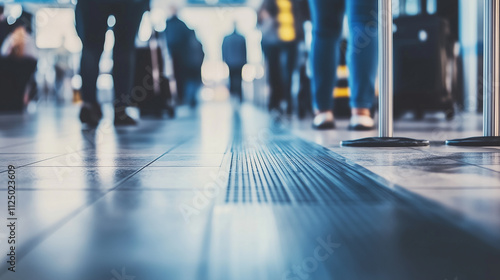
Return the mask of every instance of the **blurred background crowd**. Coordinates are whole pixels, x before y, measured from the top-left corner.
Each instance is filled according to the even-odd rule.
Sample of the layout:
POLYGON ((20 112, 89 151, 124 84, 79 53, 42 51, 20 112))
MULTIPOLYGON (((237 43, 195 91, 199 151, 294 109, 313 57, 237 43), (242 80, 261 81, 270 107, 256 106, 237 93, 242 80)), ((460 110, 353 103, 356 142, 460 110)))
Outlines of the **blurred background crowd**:
MULTIPOLYGON (((315 76, 322 74, 334 84, 331 91, 327 83, 327 101, 320 106, 334 112, 336 117, 349 117, 352 113, 352 92, 357 90, 358 84, 350 85, 351 77, 360 71, 349 64, 349 52, 355 52, 354 46, 364 39, 348 35, 359 31, 344 16, 342 9, 356 10, 348 6, 358 1, 338 1, 276 0, 152 0, 126 0, 131 3, 126 10, 111 0, 34 0, 0 2, 0 112, 33 111, 40 103, 67 104, 82 104, 80 118, 83 123, 96 124, 103 114, 95 104, 114 103, 116 124, 135 124, 135 120, 124 113, 118 116, 124 107, 138 107, 142 115, 175 117, 175 107, 183 105, 194 108, 201 102, 219 101, 233 98, 235 102, 249 102, 279 114, 296 115, 302 118, 317 115, 321 110, 316 95, 315 76), (316 28, 314 18, 337 18, 335 40, 331 58, 311 53, 316 28), (328 62, 335 71, 322 68, 328 62)), ((473 111, 480 110, 480 93, 478 79, 481 69, 481 1, 437 0, 394 0, 396 76, 395 94, 397 117, 411 111, 416 118, 423 118, 426 112, 437 111, 444 113, 447 119, 452 119, 457 110, 473 111), (407 47, 413 33, 417 34, 414 40, 436 45, 438 56, 432 56, 429 51, 413 52, 407 47), (437 93, 418 85, 435 88, 434 74, 426 76, 430 69, 437 68, 443 93, 437 93), (422 20, 410 22, 424 16, 440 22, 432 27, 422 25, 422 20), (434 35, 446 34, 446 42, 433 42, 434 35), (436 100, 430 100, 425 94, 436 96, 436 100), (444 27, 444 31, 428 30, 444 27), (416 25, 416 31, 407 28, 416 25)), ((376 103, 373 97, 364 107, 375 107, 376 103)), ((375 74, 370 73, 370 82, 375 83, 375 74)), ((372 86, 362 90, 375 91, 376 86, 372 86)), ((376 68, 376 59, 370 68, 376 68)))

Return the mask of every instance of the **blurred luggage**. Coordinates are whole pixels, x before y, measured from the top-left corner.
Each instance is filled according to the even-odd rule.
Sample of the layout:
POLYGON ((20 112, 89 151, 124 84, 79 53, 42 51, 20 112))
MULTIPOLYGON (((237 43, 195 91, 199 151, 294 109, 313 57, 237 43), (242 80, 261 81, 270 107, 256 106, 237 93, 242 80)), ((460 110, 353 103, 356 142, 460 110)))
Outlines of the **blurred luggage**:
POLYGON ((157 33, 154 32, 146 47, 141 47, 136 49, 136 57, 134 85, 132 93, 135 102, 137 102, 141 116, 149 116, 162 117, 165 111, 169 117, 175 117, 175 105, 170 86, 170 81, 164 74, 164 63, 162 50, 158 44, 157 33))
POLYGON ((305 118, 308 114, 313 115, 312 99, 311 86, 311 81, 307 73, 307 66, 305 62, 299 69, 299 89, 297 98, 298 100, 298 117, 301 119, 305 118))
POLYGON ((455 89, 457 84, 457 55, 454 49, 455 43, 452 38, 448 21, 436 15, 423 14, 414 16, 403 16, 395 19, 394 48, 394 117, 401 117, 406 111, 413 110, 417 119, 423 118, 426 111, 442 111, 446 114, 446 118, 450 120, 455 116, 455 89))
POLYGON ((37 66, 37 62, 34 58, 28 57, 19 57, 10 56, 6 57, 0 57, 0 111, 17 112, 21 112, 23 109, 25 104, 24 100, 28 89, 28 84, 33 78, 37 66))

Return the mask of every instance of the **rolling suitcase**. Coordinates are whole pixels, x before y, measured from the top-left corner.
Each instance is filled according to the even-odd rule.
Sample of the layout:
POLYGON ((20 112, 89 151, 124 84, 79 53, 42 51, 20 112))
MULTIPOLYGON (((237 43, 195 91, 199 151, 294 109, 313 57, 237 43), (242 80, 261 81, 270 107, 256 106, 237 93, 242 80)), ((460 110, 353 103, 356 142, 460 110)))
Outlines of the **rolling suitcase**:
POLYGON ((27 87, 35 72, 37 66, 37 62, 34 58, 24 57, 19 58, 11 56, 6 57, 0 57, 0 111, 5 112, 22 112, 24 108, 24 99, 27 87))
POLYGON ((453 119, 455 112, 455 102, 452 91, 453 80, 456 76, 451 66, 454 60, 453 46, 455 42, 451 39, 448 21, 435 15, 422 14, 414 16, 403 16, 394 20, 395 27, 394 40, 394 114, 397 118, 407 111, 414 111, 416 118, 423 118, 425 111, 444 111, 448 120, 453 119))
POLYGON ((175 117, 175 106, 170 87, 170 80, 163 74, 164 65, 162 51, 158 44, 157 33, 154 32, 146 47, 136 48, 136 55, 135 73, 134 84, 134 93, 136 91, 138 107, 142 116, 149 116, 162 117, 165 110, 170 117, 175 117))

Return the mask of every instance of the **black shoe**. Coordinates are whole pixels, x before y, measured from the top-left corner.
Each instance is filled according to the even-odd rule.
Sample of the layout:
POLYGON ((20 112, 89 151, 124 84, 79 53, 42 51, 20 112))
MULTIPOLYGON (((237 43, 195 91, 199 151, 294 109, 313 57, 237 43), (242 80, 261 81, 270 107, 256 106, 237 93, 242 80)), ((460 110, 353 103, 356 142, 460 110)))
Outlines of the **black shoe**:
POLYGON ((97 126, 97 125, 102 117, 102 112, 99 104, 95 103, 84 103, 81 109, 79 117, 82 123, 85 124, 92 126, 97 126))
POLYGON ((129 116, 123 111, 117 112, 115 111, 114 121, 114 125, 117 126, 132 126, 137 125, 137 121, 132 118, 129 116))

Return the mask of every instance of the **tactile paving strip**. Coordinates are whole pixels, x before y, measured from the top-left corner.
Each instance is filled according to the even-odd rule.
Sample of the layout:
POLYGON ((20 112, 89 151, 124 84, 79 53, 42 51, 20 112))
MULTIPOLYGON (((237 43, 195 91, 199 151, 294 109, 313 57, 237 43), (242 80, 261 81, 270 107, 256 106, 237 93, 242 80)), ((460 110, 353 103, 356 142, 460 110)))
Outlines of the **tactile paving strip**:
POLYGON ((279 131, 264 140, 256 141, 251 141, 235 134, 232 150, 231 168, 226 196, 225 203, 297 203, 304 204, 329 203, 337 201, 348 202, 375 202, 394 198, 390 190, 385 187, 381 181, 375 179, 375 175, 362 167, 349 164, 343 157, 321 146, 308 142, 289 134, 279 131))

